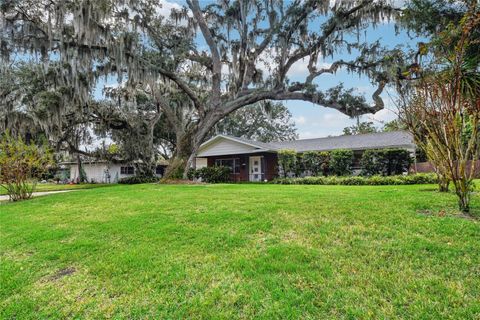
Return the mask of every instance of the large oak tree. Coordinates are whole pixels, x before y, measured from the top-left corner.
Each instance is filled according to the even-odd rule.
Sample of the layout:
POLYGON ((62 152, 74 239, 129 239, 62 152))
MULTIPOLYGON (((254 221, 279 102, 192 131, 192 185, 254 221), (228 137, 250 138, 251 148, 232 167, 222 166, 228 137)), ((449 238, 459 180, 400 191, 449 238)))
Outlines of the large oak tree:
POLYGON ((174 10, 168 18, 161 12, 159 2, 152 0, 7 0, 2 2, 0 20, 0 47, 4 61, 16 54, 36 56, 46 65, 56 63, 63 86, 73 90, 70 101, 81 110, 88 104, 100 79, 110 79, 113 75, 128 88, 141 88, 153 97, 156 106, 177 130, 176 166, 190 166, 198 148, 218 122, 232 112, 257 102, 268 100, 300 100, 335 109, 349 116, 375 112, 385 107, 380 95, 391 78, 391 70, 400 56, 397 49, 389 52, 376 41, 366 42, 360 36, 374 25, 395 16, 396 11, 387 1, 377 0, 326 1, 319 0, 283 2, 271 0, 219 1, 201 5, 198 0, 187 0, 187 7, 174 10), (340 83, 335 87, 325 88, 320 79, 324 74, 334 74, 341 69, 368 76, 377 87, 372 97, 373 104, 340 83), (302 80, 293 82, 288 73, 298 63, 305 63, 308 71, 302 80), (327 56, 331 63, 325 67, 322 63, 327 56), (345 60, 344 52, 350 52, 351 59, 345 60))

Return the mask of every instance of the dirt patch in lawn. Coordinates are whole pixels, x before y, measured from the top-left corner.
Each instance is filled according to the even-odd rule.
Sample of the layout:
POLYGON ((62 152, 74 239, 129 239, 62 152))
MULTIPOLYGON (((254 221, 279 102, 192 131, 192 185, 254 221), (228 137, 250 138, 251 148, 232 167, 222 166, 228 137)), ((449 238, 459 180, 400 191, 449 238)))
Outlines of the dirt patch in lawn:
POLYGON ((61 269, 56 272, 51 276, 49 278, 50 281, 55 281, 64 277, 67 276, 71 275, 76 272, 76 269, 73 267, 69 267, 67 268, 61 269))

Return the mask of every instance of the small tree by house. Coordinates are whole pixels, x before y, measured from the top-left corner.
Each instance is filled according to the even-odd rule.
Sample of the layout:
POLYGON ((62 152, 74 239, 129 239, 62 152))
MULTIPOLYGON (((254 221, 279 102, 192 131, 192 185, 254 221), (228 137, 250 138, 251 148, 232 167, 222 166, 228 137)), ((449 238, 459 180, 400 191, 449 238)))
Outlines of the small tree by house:
POLYGON ((290 173, 296 173, 297 169, 297 154, 294 150, 290 150, 284 149, 286 150, 280 150, 278 153, 278 165, 280 173, 282 174, 284 178, 290 173))
POLYGON ((34 144, 27 144, 21 139, 17 139, 11 136, 7 132, 0 140, 0 186, 4 188, 7 192, 11 201, 17 201, 30 198, 36 187, 37 180, 53 163, 53 158, 51 153, 48 149, 40 147, 34 144))
POLYGON ((418 88, 417 95, 421 96, 421 100, 409 106, 410 116, 415 116, 419 124, 428 132, 427 141, 423 147, 429 158, 442 180, 441 188, 448 190, 449 181, 453 182, 459 201, 459 209, 463 212, 468 213, 470 209, 470 195, 473 187, 474 169, 475 162, 478 158, 478 153, 480 145, 478 128, 480 124, 478 112, 472 113, 459 105, 464 104, 454 100, 460 99, 452 97, 452 93, 444 83, 431 83, 422 88, 418 88))
POLYGON ((415 85, 414 92, 409 94, 404 94, 401 103, 401 115, 418 143, 423 141, 422 147, 440 175, 454 184, 455 192, 458 197, 459 209, 466 214, 470 212, 470 199, 473 183, 475 161, 479 159, 480 139, 479 131, 480 121, 480 77, 476 61, 467 54, 479 42, 475 35, 480 25, 480 14, 476 5, 472 5, 459 25, 450 25, 437 39, 434 47, 438 63, 443 68, 426 75, 415 85), (444 57, 447 51, 448 57, 444 57))
POLYGON ((347 150, 340 149, 336 150, 333 150, 331 153, 330 167, 334 175, 341 176, 350 175, 352 172, 352 167, 354 156, 353 150, 347 150))

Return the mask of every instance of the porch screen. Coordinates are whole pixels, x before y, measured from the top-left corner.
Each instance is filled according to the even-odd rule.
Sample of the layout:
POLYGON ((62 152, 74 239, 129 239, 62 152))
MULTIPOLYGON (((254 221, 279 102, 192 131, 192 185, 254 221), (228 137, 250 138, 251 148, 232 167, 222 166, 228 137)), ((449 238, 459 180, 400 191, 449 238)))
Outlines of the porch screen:
POLYGON ((232 174, 238 174, 240 171, 240 159, 236 158, 231 158, 229 159, 216 159, 215 161, 215 165, 218 166, 222 166, 230 168, 232 174))

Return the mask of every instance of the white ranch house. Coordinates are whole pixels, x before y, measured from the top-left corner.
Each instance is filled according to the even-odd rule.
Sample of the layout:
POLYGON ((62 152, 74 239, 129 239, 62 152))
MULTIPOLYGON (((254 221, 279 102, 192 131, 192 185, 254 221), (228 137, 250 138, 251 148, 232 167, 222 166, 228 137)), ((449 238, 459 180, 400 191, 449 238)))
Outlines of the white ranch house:
MULTIPOLYGON (((129 163, 114 163, 106 161, 97 160, 89 161, 82 161, 82 167, 86 175, 88 182, 99 183, 118 183, 119 179, 130 177, 135 175, 135 168, 133 164, 129 163)), ((76 181, 79 179, 79 175, 77 162, 63 162, 60 166, 66 169, 69 169, 70 175, 70 181, 76 181)), ((167 163, 166 161, 158 161, 156 169, 156 177, 162 177, 167 163)))

